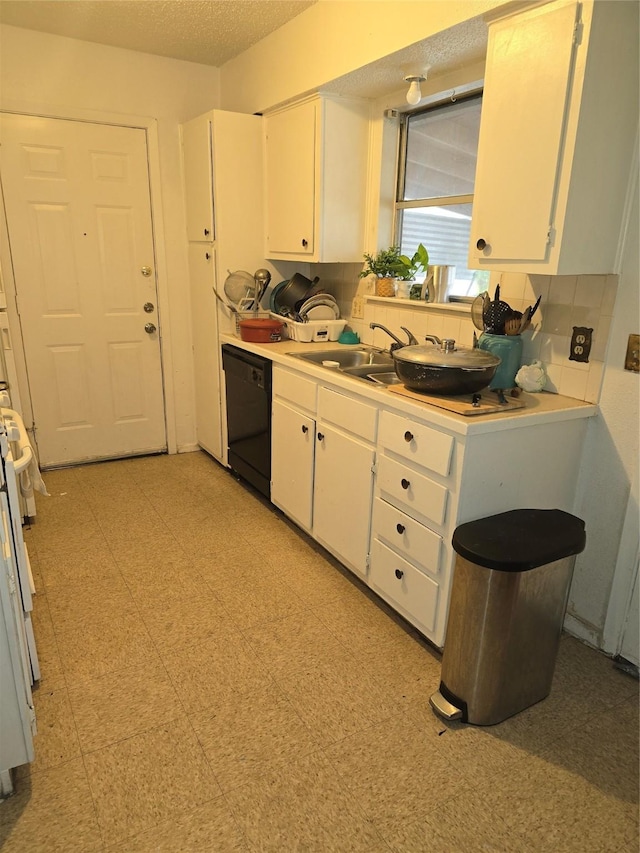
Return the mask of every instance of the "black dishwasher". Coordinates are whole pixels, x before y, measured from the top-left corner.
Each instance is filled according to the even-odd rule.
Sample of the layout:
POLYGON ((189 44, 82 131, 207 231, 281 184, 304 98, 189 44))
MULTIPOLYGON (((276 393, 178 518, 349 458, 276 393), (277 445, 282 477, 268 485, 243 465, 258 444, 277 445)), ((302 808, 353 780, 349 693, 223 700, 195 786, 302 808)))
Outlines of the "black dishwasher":
POLYGON ((231 469, 270 499, 271 453, 271 403, 272 369, 271 361, 229 344, 223 344, 222 349, 225 376, 228 443, 228 462, 231 469))

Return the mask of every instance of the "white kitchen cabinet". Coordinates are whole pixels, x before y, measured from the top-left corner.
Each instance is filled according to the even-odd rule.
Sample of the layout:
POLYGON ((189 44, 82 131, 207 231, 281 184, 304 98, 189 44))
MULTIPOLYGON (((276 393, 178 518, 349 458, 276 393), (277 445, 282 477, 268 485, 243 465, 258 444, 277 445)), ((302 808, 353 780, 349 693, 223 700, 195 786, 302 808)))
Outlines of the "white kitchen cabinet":
POLYGON ((637 124, 638 83, 637 60, 638 4, 625 2, 581 2, 557 0, 489 21, 489 35, 470 242, 469 267, 546 274, 616 273, 616 259, 637 124))
POLYGON ((373 485, 374 448, 363 441, 326 424, 319 424, 316 436, 316 452, 314 498, 314 537, 350 568, 362 577, 366 575, 373 485))
POLYGON ((184 156, 183 163, 186 200, 187 237, 190 242, 213 242, 215 237, 214 228, 214 208, 211 123, 211 114, 207 113, 182 125, 182 139, 184 156))
POLYGON ((317 385, 295 373, 283 370, 276 366, 273 371, 271 500, 284 512, 353 571, 364 577, 366 573, 369 538, 375 455, 374 447, 377 425, 377 408, 359 398, 317 385))
POLYGON ((194 356, 194 383, 196 394, 196 432, 199 445, 217 459, 222 459, 223 453, 221 396, 220 391, 220 359, 217 341, 217 304, 213 288, 215 280, 215 255, 213 246, 200 243, 189 243, 188 253, 191 293, 192 323, 192 340, 194 356))
POLYGON ((275 399, 272 404, 272 419, 271 500, 277 506, 290 518, 308 533, 311 529, 312 523, 316 423, 314 418, 279 400, 275 399))
POLYGON ((264 265, 262 237, 262 133, 260 117, 213 110, 182 125, 182 134, 189 258, 196 421, 196 437, 199 445, 226 465, 226 437, 224 391, 220 357, 219 332, 229 330, 231 315, 216 300, 214 287, 221 293, 228 270, 245 269, 252 271, 264 265))
POLYGON ((367 184, 369 121, 369 106, 367 102, 323 96, 314 97, 266 114, 264 118, 265 202, 265 253, 268 258, 312 262, 360 262, 363 254, 367 184))
MULTIPOLYGON (((576 488, 587 421, 587 416, 572 417, 573 407, 542 420, 531 419, 524 410, 510 417, 462 418, 422 404, 408 407, 392 395, 352 382, 353 390, 331 384, 333 374, 328 370, 323 384, 297 364, 289 368, 276 363, 273 370, 272 499, 285 512, 436 646, 443 647, 456 555, 451 544, 454 528, 463 523, 518 508, 562 509, 567 512, 576 512, 576 488), (315 429, 315 448, 308 440, 315 429)), ((532 394, 530 413, 544 403, 532 394)))

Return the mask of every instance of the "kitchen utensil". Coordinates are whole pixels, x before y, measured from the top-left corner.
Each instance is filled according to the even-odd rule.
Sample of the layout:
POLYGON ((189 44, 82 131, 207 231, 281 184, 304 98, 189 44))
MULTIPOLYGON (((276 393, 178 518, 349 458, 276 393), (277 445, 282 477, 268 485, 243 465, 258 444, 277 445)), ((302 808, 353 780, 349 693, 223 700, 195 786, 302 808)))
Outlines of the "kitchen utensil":
POLYGON ((393 351, 394 365, 397 374, 405 386, 413 390, 446 395, 456 395, 478 391, 487 386, 491 382, 500 363, 500 357, 477 348, 456 347, 454 340, 446 339, 435 345, 406 346, 393 351))
POLYGON ((529 320, 532 320, 531 319, 537 310, 540 304, 541 300, 541 294, 537 299, 529 315, 529 320))
POLYGON ((500 362, 498 367, 490 381, 489 386, 490 390, 503 389, 512 389, 515 385, 515 376, 519 369, 522 361, 523 338, 519 335, 496 335, 485 332, 480 337, 478 344, 479 350, 491 353, 494 357, 498 357, 500 362))
POLYGON ((335 310, 332 306, 323 304, 317 304, 307 310, 301 309, 300 314, 302 321, 309 320, 329 320, 338 319, 335 310))
POLYGON ((318 276, 312 281, 299 273, 295 273, 289 281, 285 283, 284 287, 278 291, 275 297, 275 301, 276 311, 280 312, 280 308, 287 307, 295 311, 299 310, 297 303, 304 303, 304 300, 309 296, 309 292, 319 280, 318 276))
POLYGON ((505 322, 511 314, 512 310, 508 304, 500 300, 494 300, 489 303, 484 315, 485 331, 497 335, 503 335, 505 331, 505 322))
POLYGON ((520 322, 518 334, 521 334, 530 325, 531 307, 530 305, 525 311, 521 317, 520 322))
POLYGON ((485 327, 483 318, 484 314, 484 308, 485 302, 484 298, 486 294, 478 294, 474 299, 471 305, 471 315, 473 323, 478 330, 483 331, 485 327))
POLYGON ((224 293, 228 301, 233 305, 238 307, 242 300, 250 299, 255 301, 256 291, 256 283, 253 276, 245 271, 239 270, 234 272, 228 271, 228 275, 224 283, 224 293))
POLYGON ((269 310, 274 313, 279 313, 276 302, 277 297, 279 292, 288 284, 288 280, 284 280, 276 285, 271 291, 269 302, 269 310))
POLYGON ((523 315, 519 311, 514 311, 510 317, 509 316, 505 322, 505 335, 511 336, 520 334, 520 330, 522 323, 522 319, 523 315))
POLYGON ((239 321, 240 335, 241 339, 248 342, 271 343, 281 341, 282 328, 283 324, 275 320, 266 318, 264 319, 258 318, 256 319, 247 319, 239 321))
POLYGON ((254 280, 256 287, 256 303, 259 304, 265 291, 271 280, 271 274, 269 270, 260 267, 254 274, 254 280))

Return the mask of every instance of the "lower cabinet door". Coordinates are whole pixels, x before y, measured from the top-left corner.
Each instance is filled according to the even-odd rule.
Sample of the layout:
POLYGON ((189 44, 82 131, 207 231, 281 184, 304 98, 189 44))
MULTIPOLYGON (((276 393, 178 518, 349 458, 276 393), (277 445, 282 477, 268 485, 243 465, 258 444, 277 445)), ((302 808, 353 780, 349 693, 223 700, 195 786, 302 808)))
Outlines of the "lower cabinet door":
POLYGON ((271 501, 289 517, 307 531, 312 528, 313 472, 315 445, 315 420, 275 399, 272 405, 272 434, 271 501))
POLYGON ((314 507, 314 536, 352 570, 364 578, 366 573, 373 485, 374 449, 363 442, 319 422, 316 437, 314 507))
POLYGON ((368 581, 371 587, 386 600, 412 624, 429 636, 435 632, 439 589, 439 585, 417 568, 376 539, 372 542, 371 565, 368 581))

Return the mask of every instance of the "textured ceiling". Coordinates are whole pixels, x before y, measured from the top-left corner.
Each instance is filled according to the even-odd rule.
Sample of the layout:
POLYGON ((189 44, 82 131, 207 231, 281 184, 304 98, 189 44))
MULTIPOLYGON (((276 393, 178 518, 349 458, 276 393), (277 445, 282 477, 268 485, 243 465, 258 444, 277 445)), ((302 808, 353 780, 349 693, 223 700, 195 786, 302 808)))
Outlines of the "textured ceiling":
POLYGON ((428 67, 428 78, 442 77, 468 65, 485 60, 487 41, 487 27, 482 18, 477 18, 462 23, 450 29, 441 32, 337 79, 322 87, 323 91, 346 96, 362 96, 376 98, 406 87, 404 77, 407 72, 415 74, 428 67))
POLYGON ((257 42, 314 4, 317 0, 0 0, 0 20, 6 24, 117 47, 219 67, 257 42))

